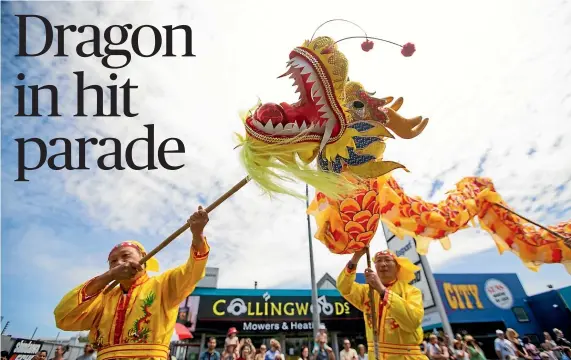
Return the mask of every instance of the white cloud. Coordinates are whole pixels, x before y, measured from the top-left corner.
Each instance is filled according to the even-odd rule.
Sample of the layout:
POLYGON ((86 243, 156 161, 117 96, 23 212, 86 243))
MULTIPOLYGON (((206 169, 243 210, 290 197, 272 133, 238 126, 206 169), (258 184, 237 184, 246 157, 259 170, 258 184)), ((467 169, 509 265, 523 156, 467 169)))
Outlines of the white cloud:
MULTIPOLYGON (((386 158, 404 163, 412 172, 394 174, 409 194, 426 197, 436 177, 445 183, 433 198, 441 200, 460 178, 474 174, 481 156, 490 148, 483 175, 493 178, 500 193, 511 200, 510 205, 533 218, 543 217, 550 223, 565 220, 548 215, 545 208, 538 213, 527 211, 524 196, 538 196, 533 208, 559 203, 563 210, 571 201, 571 186, 556 197, 554 187, 569 180, 571 165, 564 155, 571 153, 570 99, 568 85, 571 72, 571 41, 559 36, 571 31, 568 8, 560 3, 525 4, 515 1, 503 2, 480 1, 471 5, 447 1, 386 3, 372 2, 348 7, 346 2, 291 2, 275 11, 267 3, 208 2, 208 6, 196 3, 173 2, 125 4, 121 3, 54 3, 40 8, 53 24, 168 24, 190 24, 193 29, 193 48, 197 58, 135 58, 127 68, 118 71, 117 85, 129 80, 140 87, 133 92, 132 108, 141 114, 133 119, 101 119, 97 118, 49 120, 62 123, 61 136, 114 136, 124 144, 145 134, 144 124, 155 123, 156 144, 167 137, 179 137, 185 142, 186 154, 169 156, 172 162, 186 163, 182 170, 58 172, 54 177, 63 182, 67 193, 79 201, 94 222, 113 230, 145 234, 155 242, 145 244, 149 249, 179 227, 197 206, 197 196, 213 201, 243 177, 232 133, 244 131, 237 113, 254 105, 259 95, 264 102, 292 101, 294 97, 288 82, 276 79, 283 69, 290 50, 307 38, 321 21, 340 16, 357 21, 372 34, 398 42, 415 41, 418 51, 412 58, 402 58, 398 49, 378 42, 370 53, 361 52, 358 40, 340 43, 350 62, 350 78, 360 81, 380 95, 405 96, 402 112, 406 116, 424 115, 432 119, 424 134, 413 140, 393 140, 387 146, 386 158), (531 146, 538 151, 532 156, 526 155, 531 146), (563 135, 559 147, 552 146, 563 135)), ((207 232, 214 246, 209 265, 221 267, 220 287, 250 287, 256 279, 262 287, 278 286, 309 278, 305 203, 287 198, 271 201, 261 195, 255 184, 249 184, 212 213, 207 232)), ((430 260, 437 264, 496 246, 490 238, 470 230, 453 236, 452 250, 444 252, 435 244, 430 251, 430 260)), ((57 66, 46 54, 40 61, 49 68, 46 83, 84 68, 90 83, 108 84, 111 71, 102 67, 98 59, 68 58, 66 66, 57 66)), ((348 258, 331 255, 321 244, 315 242, 317 276, 326 271, 335 276, 348 258)), ((163 268, 180 264, 186 257, 189 237, 172 245, 159 255, 163 268)), ((320 33, 340 37, 359 33, 349 25, 339 24, 323 28, 320 33)), ((72 114, 75 97, 73 77, 66 92, 61 91, 60 103, 72 106, 61 110, 72 114)), ((81 35, 66 34, 66 48, 70 53, 81 35)), ((103 149, 92 147, 88 162, 92 164, 103 149)), ((17 131, 31 134, 39 128, 19 129, 20 123, 12 125, 17 131)), ((377 235, 372 247, 383 247, 381 233, 377 235)))

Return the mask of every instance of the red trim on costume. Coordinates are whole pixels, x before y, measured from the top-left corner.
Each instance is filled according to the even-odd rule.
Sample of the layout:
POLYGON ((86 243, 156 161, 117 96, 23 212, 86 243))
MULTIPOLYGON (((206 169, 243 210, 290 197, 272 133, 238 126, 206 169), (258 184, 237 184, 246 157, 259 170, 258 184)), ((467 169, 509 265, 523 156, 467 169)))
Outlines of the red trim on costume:
POLYGON ((387 255, 391 257, 396 261, 397 260, 395 255, 389 251, 387 250, 384 250, 377 252, 374 257, 374 261, 376 261, 377 257, 381 255, 387 255))
POLYGON ((389 289, 385 289, 383 298, 382 299, 381 306, 387 306, 389 297, 390 295, 390 291, 389 289))
POLYGON ((145 273, 134 282, 129 289, 127 295, 125 296, 121 294, 116 310, 115 319, 116 317, 114 333, 113 344, 120 344, 122 339, 122 334, 124 327, 127 309, 129 308, 130 299, 134 289, 145 282, 150 278, 145 273))
POLYGON ((197 251, 194 247, 191 247, 192 255, 192 257, 196 260, 203 260, 207 258, 209 254, 210 250, 210 246, 208 245, 207 238, 203 235, 201 235, 206 245, 207 249, 205 253, 201 253, 197 251))
POLYGON ((198 250, 192 249, 192 255, 195 260, 202 260, 208 257, 209 253, 209 250, 202 254, 197 251, 198 250))
POLYGON ((81 304, 99 295, 103 290, 104 289, 98 290, 95 294, 91 295, 87 295, 85 291, 88 285, 96 279, 92 278, 84 284, 84 285, 81 289, 78 294, 78 304, 81 304))

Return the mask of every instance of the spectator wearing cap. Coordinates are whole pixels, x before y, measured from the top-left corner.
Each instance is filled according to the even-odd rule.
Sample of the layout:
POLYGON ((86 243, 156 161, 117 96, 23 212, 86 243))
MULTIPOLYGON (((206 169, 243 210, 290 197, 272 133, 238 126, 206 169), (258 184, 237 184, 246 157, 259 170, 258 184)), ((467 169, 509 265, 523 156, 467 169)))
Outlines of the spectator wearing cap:
POLYGON ((504 360, 517 360, 515 348, 510 341, 505 338, 505 333, 501 330, 496 330, 497 337, 494 342, 495 351, 499 359, 504 360))
POLYGON ((228 353, 233 353, 234 355, 233 359, 237 359, 239 356, 239 352, 240 342, 238 336, 237 337, 238 332, 236 328, 235 327, 231 327, 228 331, 227 336, 225 340, 225 344, 224 348, 223 357, 224 358, 228 357, 228 353))
POLYGON ((313 346, 312 354, 316 355, 315 354, 319 349, 319 345, 320 339, 324 339, 324 345, 326 350, 332 350, 332 348, 327 344, 328 342, 328 337, 327 330, 325 324, 321 323, 319 326, 318 333, 314 343, 314 348, 313 346))
POLYGON ((235 327, 231 327, 228 331, 227 336, 225 340, 225 347, 227 347, 229 345, 234 345, 237 347, 239 344, 239 339, 237 335, 238 333, 237 329, 235 327))

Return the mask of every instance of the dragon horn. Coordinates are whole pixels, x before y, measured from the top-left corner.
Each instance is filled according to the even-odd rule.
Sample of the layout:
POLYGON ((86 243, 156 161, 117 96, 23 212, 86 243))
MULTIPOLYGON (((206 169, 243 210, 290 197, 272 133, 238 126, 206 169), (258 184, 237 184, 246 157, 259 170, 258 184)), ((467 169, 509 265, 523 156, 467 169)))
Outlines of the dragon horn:
POLYGON ((393 131, 395 134, 404 139, 411 139, 419 135, 424 129, 428 123, 429 119, 425 118, 424 120, 421 116, 410 119, 406 119, 389 107, 385 109, 389 120, 385 127, 393 131))

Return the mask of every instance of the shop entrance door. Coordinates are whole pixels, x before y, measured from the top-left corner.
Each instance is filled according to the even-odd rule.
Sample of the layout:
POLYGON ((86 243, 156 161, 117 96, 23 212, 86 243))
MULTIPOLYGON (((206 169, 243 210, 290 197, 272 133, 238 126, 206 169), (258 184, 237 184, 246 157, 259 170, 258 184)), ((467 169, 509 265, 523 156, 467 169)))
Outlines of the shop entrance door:
POLYGON ((283 352, 285 355, 285 360, 298 360, 301 356, 301 351, 303 346, 307 346, 309 350, 309 356, 311 356, 313 345, 313 340, 312 336, 308 336, 304 337, 286 337, 285 344, 285 348, 283 352))

